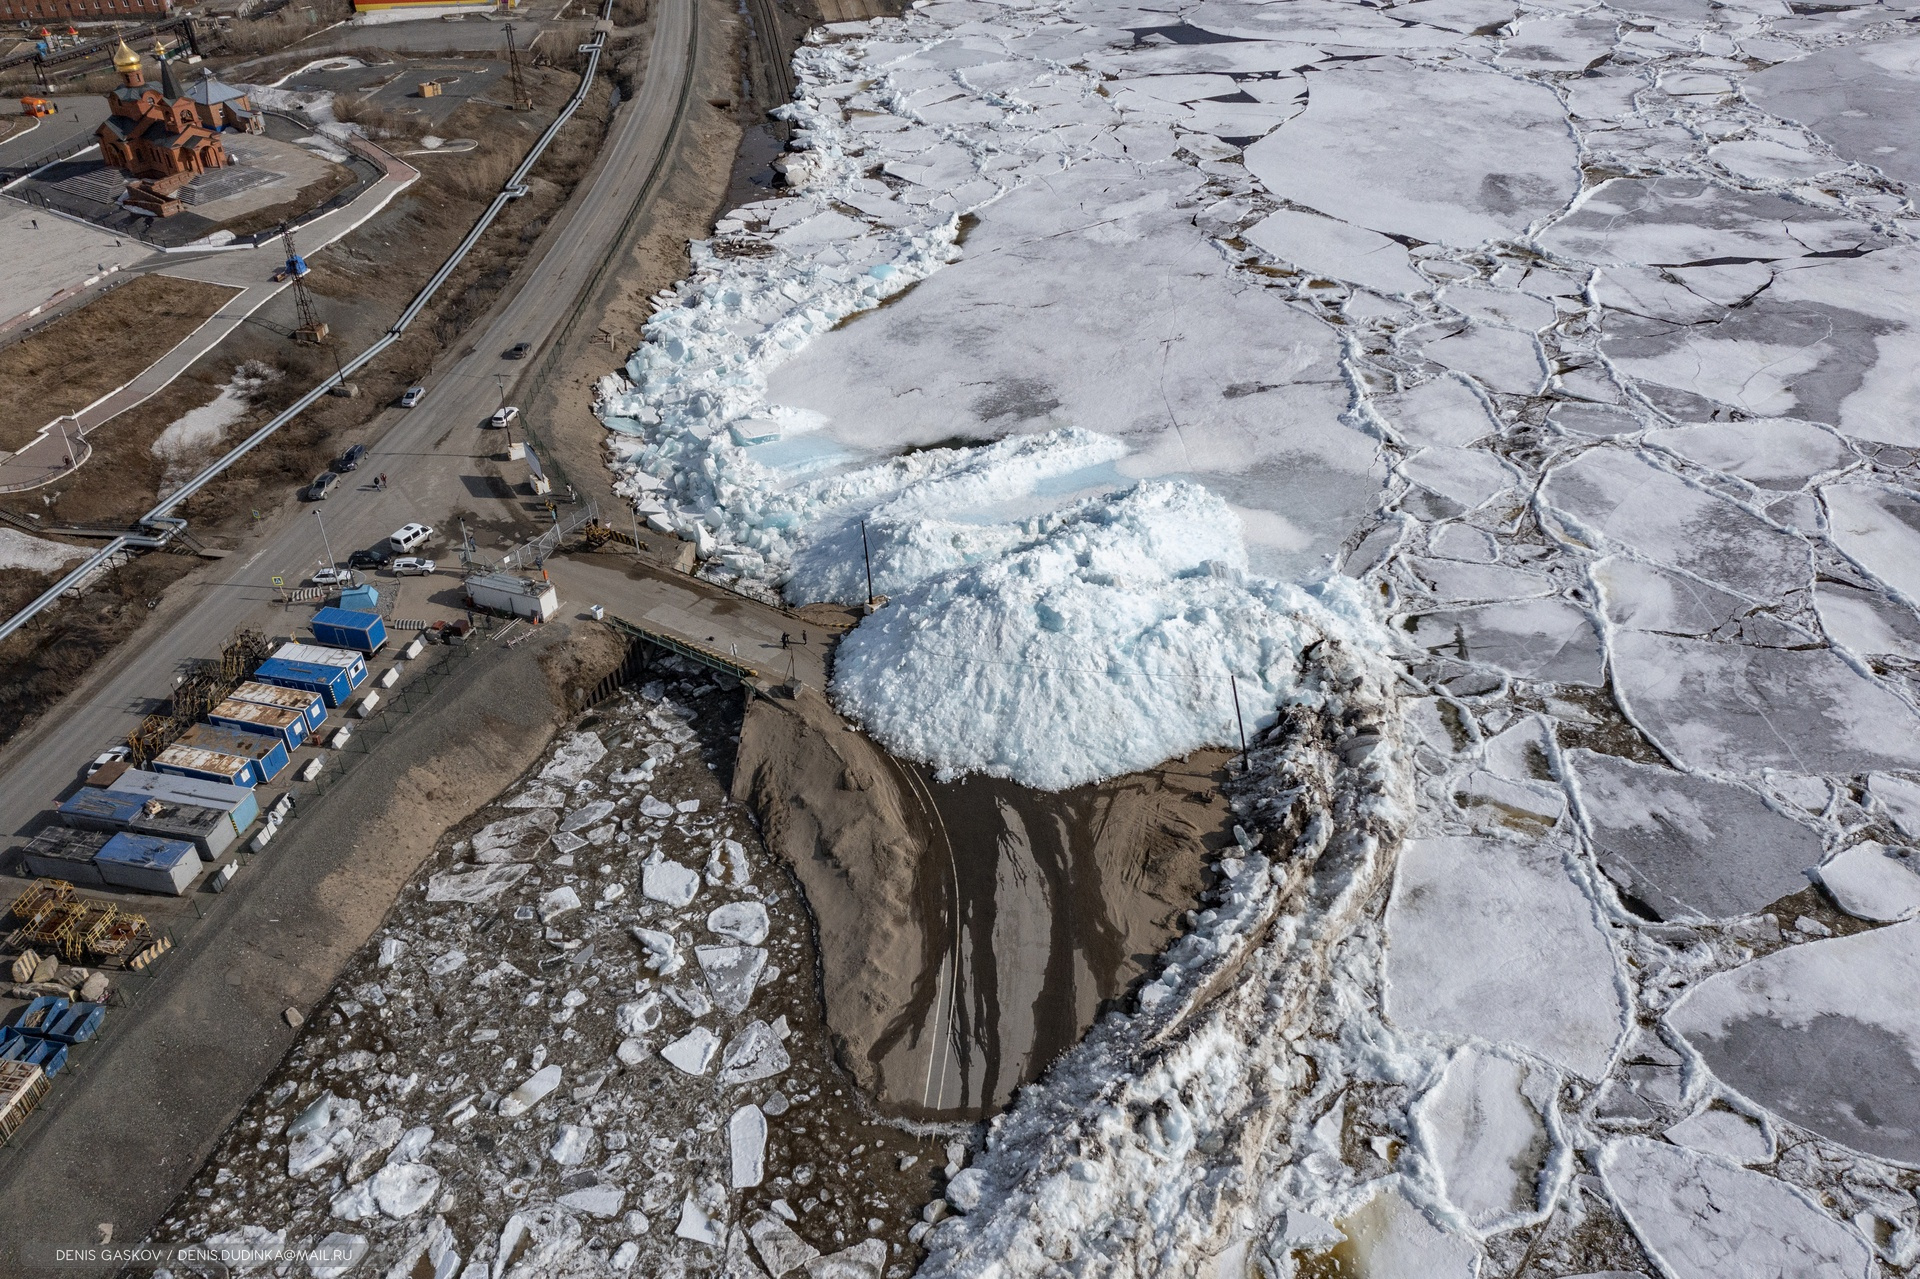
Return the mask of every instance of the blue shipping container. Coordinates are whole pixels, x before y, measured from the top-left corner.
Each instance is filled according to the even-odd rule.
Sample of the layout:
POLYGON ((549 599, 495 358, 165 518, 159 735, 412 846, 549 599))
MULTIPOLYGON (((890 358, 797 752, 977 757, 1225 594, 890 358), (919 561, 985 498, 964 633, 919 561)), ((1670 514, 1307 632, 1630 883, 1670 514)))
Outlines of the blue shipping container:
POLYGON ((289 659, 274 658, 260 664, 252 677, 258 681, 319 694, 328 707, 340 707, 350 698, 353 686, 348 670, 344 668, 289 659))
POLYGON ((253 760, 260 766, 260 781, 270 781, 287 767, 289 760, 287 748, 279 736, 259 731, 248 731, 203 723, 188 728, 178 740, 178 744, 234 755, 253 760))
POLYGON ((95 861, 106 883, 177 896, 183 894, 198 875, 203 865, 198 851, 190 842, 122 832, 114 836, 96 856, 95 861))
POLYGON ((252 788, 260 783, 260 770, 252 759, 175 743, 150 762, 150 767, 155 772, 205 780, 238 787, 252 788))
POLYGON ((388 639, 382 619, 373 612, 350 611, 344 608, 324 608, 316 612, 311 624, 316 639, 323 645, 369 654, 376 652, 388 639))
POLYGON ((303 712, 284 707, 266 705, 229 698, 221 703, 206 715, 208 724, 248 732, 272 735, 282 741, 289 751, 296 750, 306 741, 308 734, 307 718, 303 712))
POLYGON ((288 643, 275 652, 274 659, 340 667, 348 671, 350 687, 356 688, 367 679, 368 672, 364 656, 359 653, 328 645, 288 643))
POLYGON ((236 836, 243 835, 259 816, 258 800, 251 789, 183 775, 172 775, 140 770, 130 770, 115 782, 117 792, 150 796, 167 802, 214 808, 226 813, 234 825, 236 836))
POLYGON ((229 697, 236 700, 281 707, 302 712, 307 718, 309 732, 321 726, 327 717, 325 700, 316 692, 249 680, 233 690, 229 697))
POLYGON ((122 792, 84 788, 58 806, 58 814, 64 825, 82 829, 111 831, 122 830, 137 817, 148 797, 122 792))

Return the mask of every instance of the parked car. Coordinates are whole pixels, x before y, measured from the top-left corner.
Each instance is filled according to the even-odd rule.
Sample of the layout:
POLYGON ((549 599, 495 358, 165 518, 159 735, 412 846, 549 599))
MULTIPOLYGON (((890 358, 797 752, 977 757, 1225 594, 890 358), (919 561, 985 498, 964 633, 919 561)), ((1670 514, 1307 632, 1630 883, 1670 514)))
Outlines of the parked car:
POLYGON ((86 770, 89 775, 112 763, 127 760, 130 756, 130 749, 128 745, 121 743, 110 747, 95 758, 86 770))
POLYGON ((351 568, 360 568, 371 569, 386 566, 393 558, 393 553, 385 546, 354 550, 349 557, 348 563, 351 568))
POLYGON ((416 522, 409 522, 389 537, 389 546, 397 554, 409 554, 432 539, 434 532, 432 527, 416 522))
POLYGON ((392 571, 396 576, 415 575, 429 575, 435 572, 436 563, 433 559, 410 556, 397 558, 392 565, 392 571))
POLYGON ((318 476, 305 490, 306 500, 315 501, 326 500, 340 482, 340 476, 332 471, 327 471, 318 476))
POLYGON ((517 360, 525 358, 530 351, 531 344, 523 341, 515 344, 505 352, 503 358, 517 360))
POLYGON ((367 450, 365 444, 354 444, 338 460, 332 469, 342 474, 356 470, 359 462, 365 455, 367 450))
POLYGON ((400 407, 411 408, 417 405, 425 395, 425 388, 421 386, 415 386, 408 389, 400 398, 398 402, 400 407))
POLYGON ((489 420, 489 426, 496 429, 506 427, 519 416, 520 410, 515 406, 505 406, 496 411, 489 420))
POLYGON ((324 587, 347 586, 353 585, 353 575, 349 570, 336 567, 326 567, 315 572, 310 579, 313 585, 324 587))

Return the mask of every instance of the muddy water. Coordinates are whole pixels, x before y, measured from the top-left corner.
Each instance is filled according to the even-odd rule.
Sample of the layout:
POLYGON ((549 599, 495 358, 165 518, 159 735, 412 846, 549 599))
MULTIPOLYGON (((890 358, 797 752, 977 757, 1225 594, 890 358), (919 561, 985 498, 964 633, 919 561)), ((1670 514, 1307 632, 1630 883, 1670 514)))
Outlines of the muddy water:
POLYGON ((922 877, 930 999, 916 1000, 918 1016, 896 1023, 880 1047, 907 1034, 926 1046, 928 1072, 918 1101, 930 1111, 956 1116, 994 1111, 1083 1035, 1109 1002, 1123 996, 1172 937, 1203 883, 1205 859, 1229 838, 1230 821, 1217 789, 1223 760, 1210 752, 1116 781, 1055 793, 1036 791, 1002 779, 978 777, 943 783, 910 766, 916 797, 930 809, 933 829, 922 877))

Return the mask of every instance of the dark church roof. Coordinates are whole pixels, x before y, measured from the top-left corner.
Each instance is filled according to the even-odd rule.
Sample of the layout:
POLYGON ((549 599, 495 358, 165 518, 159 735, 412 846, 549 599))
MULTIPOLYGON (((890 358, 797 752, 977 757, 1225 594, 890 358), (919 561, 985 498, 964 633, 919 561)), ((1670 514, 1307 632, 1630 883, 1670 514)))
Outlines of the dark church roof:
POLYGON ((210 107, 217 104, 245 98, 245 92, 214 78, 210 72, 203 71, 202 78, 187 89, 185 96, 197 103, 210 107))

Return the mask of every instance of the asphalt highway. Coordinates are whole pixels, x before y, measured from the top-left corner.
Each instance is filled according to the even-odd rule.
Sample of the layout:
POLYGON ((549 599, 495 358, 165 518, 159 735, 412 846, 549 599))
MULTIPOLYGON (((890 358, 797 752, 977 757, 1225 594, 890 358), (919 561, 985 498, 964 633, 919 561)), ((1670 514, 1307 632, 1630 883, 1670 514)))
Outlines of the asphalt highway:
MULTIPOLYGON (((0 835, 23 835, 74 782, 87 760, 128 733, 168 695, 177 674, 195 660, 215 656, 228 636, 243 625, 285 634, 290 623, 271 580, 279 574, 290 586, 304 581, 330 552, 343 563, 351 550, 376 544, 401 525, 417 519, 441 530, 439 545, 424 552, 457 569, 456 531, 445 526, 455 510, 506 512, 478 460, 504 450, 502 433, 484 428, 485 421, 537 362, 549 337, 564 323, 617 239, 658 157, 671 145, 689 75, 695 18, 692 0, 660 0, 645 77, 635 98, 618 109, 598 166, 535 250, 511 294, 425 383, 428 392, 418 408, 385 410, 370 426, 370 453, 327 502, 288 504, 227 559, 178 584, 142 630, 93 670, 62 704, 0 753, 0 835), (519 341, 533 345, 525 361, 504 361, 501 354, 519 341), (377 491, 366 482, 384 472, 389 484, 377 491)), ((408 592, 458 593, 457 576, 444 573, 434 578, 408 580, 408 592)), ((518 464, 507 463, 508 477, 519 479, 518 464)))

